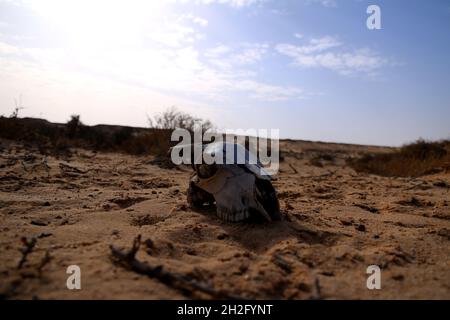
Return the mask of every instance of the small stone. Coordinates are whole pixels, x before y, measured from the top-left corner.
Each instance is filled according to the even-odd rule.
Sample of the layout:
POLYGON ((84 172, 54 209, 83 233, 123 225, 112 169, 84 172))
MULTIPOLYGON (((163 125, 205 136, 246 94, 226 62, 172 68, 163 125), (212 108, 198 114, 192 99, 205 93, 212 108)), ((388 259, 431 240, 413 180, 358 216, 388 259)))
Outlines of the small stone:
POLYGON ((444 229, 440 229, 438 232, 438 235, 446 238, 449 240, 450 240, 450 230, 445 228, 442 228, 444 229))
POLYGON ((48 222, 38 219, 36 220, 32 220, 31 223, 32 225, 43 226, 47 226, 48 224, 48 222))
POLYGON ((305 292, 309 292, 311 291, 311 287, 307 284, 303 282, 302 282, 296 287, 301 291, 305 292))
POLYGON ((403 281, 404 279, 404 275, 400 274, 392 276, 392 280, 393 279, 397 281, 403 281))
POLYGON ((293 210, 294 208, 290 203, 286 202, 285 205, 286 210, 293 210))
POLYGON ((46 232, 39 234, 38 236, 39 240, 41 238, 49 237, 53 235, 52 233, 44 233, 46 232))
POLYGON ((366 229, 365 225, 361 224, 359 224, 356 228, 356 230, 363 232, 367 231, 366 230, 366 229))
POLYGON ((239 270, 240 274, 242 274, 246 272, 248 270, 249 266, 246 264, 242 264, 239 266, 239 270))
POLYGON ((188 209, 187 205, 183 203, 184 204, 179 204, 175 206, 172 210, 173 211, 186 211, 188 209))
POLYGON ((349 226, 353 224, 353 220, 351 219, 341 219, 340 221, 342 225, 347 226, 349 226))
POLYGON ((444 188, 450 188, 450 185, 448 184, 444 181, 436 181, 438 182, 434 182, 433 185, 437 187, 444 188))
POLYGON ((196 250, 192 248, 187 248, 186 251, 187 254, 192 256, 196 256, 197 254, 196 250))
POLYGON ((218 235, 217 238, 219 240, 223 240, 229 237, 230 236, 226 233, 222 233, 218 235))

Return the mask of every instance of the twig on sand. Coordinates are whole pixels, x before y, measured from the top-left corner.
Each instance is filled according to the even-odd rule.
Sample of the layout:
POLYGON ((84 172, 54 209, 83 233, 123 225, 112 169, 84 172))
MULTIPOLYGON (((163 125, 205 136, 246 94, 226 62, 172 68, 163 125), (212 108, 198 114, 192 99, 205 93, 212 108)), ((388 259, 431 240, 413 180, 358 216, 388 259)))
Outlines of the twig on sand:
POLYGON ((22 268, 22 267, 26 261, 27 257, 32 251, 36 244, 37 240, 35 237, 34 237, 29 240, 25 237, 22 237, 21 240, 24 245, 24 246, 20 251, 22 252, 22 256, 20 261, 19 262, 17 267, 18 269, 22 268))
POLYGON ((313 295, 312 295, 310 299, 313 300, 321 300, 322 298, 321 293, 321 289, 319 279, 318 277, 315 277, 314 285, 315 289, 315 291, 313 295))
POLYGON ((290 163, 289 162, 289 166, 294 172, 296 175, 298 173, 297 169, 290 163))
POLYGON ((42 276, 42 270, 45 266, 46 265, 50 262, 52 258, 48 250, 45 253, 45 254, 40 263, 37 267, 38 272, 39 276, 42 276))
POLYGON ((59 167, 62 173, 68 176, 77 176, 81 174, 86 174, 90 171, 88 170, 84 171, 80 169, 75 167, 61 162, 60 164, 59 162, 59 167))
POLYGON ((45 155, 42 160, 42 164, 43 164, 48 176, 49 178, 50 176, 50 169, 51 169, 49 165, 48 166, 47 158, 45 155))
POLYGON ((336 170, 332 171, 333 170, 329 170, 328 172, 323 174, 317 175, 302 176, 301 178, 306 179, 320 179, 332 176, 336 173, 336 170))
POLYGON ((20 162, 24 171, 27 172, 28 172, 28 171, 24 162, 24 161, 21 160, 20 162))
POLYGON ((22 159, 20 162, 25 172, 30 173, 34 172, 35 169, 40 166, 43 166, 47 173, 48 178, 50 175, 50 166, 48 165, 47 158, 45 155, 43 158, 39 163, 31 165, 27 168, 27 167, 24 161, 22 159))
POLYGON ((288 274, 292 273, 292 269, 291 265, 280 255, 281 254, 275 253, 272 257, 274 263, 288 274))
POLYGON ((216 290, 209 285, 204 283, 200 283, 191 277, 184 275, 167 271, 162 265, 153 266, 148 264, 149 263, 139 261, 135 256, 140 246, 142 236, 138 235, 133 242, 132 248, 127 252, 119 249, 112 245, 110 245, 111 253, 113 260, 126 268, 136 272, 158 280, 168 286, 175 289, 179 290, 184 293, 188 292, 189 293, 201 292, 217 299, 225 299, 244 300, 245 298, 231 294, 222 290, 216 290))

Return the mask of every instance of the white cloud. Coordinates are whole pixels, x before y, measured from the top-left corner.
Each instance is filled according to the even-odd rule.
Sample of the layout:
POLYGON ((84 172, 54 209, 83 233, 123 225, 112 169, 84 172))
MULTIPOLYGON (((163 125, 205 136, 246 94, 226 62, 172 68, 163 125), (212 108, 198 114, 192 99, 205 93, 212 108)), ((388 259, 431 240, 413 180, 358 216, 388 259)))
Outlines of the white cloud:
POLYGON ((208 20, 201 17, 195 16, 191 14, 187 14, 183 16, 182 17, 191 21, 194 23, 199 25, 203 27, 206 27, 208 24, 209 23, 208 20))
POLYGON ((209 58, 218 58, 232 51, 233 50, 229 47, 224 45, 218 45, 218 46, 211 48, 205 51, 204 55, 209 58))
POLYGON ((278 44, 275 49, 280 53, 293 59, 293 65, 300 67, 324 68, 332 70, 344 75, 349 75, 357 73, 365 73, 373 76, 374 71, 380 68, 388 61, 369 49, 365 48, 349 51, 341 50, 335 51, 342 48, 343 44, 332 37, 324 37, 310 40, 308 44, 303 46, 299 46, 290 44, 278 44))
POLYGON ((181 47, 186 45, 191 44, 196 41, 202 39, 203 35, 192 27, 176 22, 165 21, 159 25, 152 28, 153 29, 145 34, 146 38, 160 44, 171 47, 181 47))
POLYGON ((264 55, 266 54, 269 47, 267 44, 261 44, 256 43, 252 44, 243 44, 244 48, 241 52, 234 55, 231 59, 232 59, 238 64, 252 64, 258 62, 262 60, 264 55))
MULTIPOLYGON (((235 8, 240 8, 262 3, 269 0, 151 0, 153 1, 157 1, 161 3, 169 4, 174 3, 190 3, 206 5, 213 4, 219 4, 228 5, 235 8)), ((2 2, 10 3, 16 5, 28 5, 31 3, 45 2, 54 1, 52 0, 0 0, 0 4, 2 2)), ((67 3, 67 0, 56 0, 57 2, 66 1, 67 3)), ((133 1, 141 1, 139 0, 130 0, 133 1)), ((321 0, 324 1, 332 1, 330 0, 321 0)), ((93 1, 99 1, 97 0, 90 0, 93 1)))
MULTIPOLYGON (((92 100, 100 104, 110 103, 119 108, 119 103, 103 99, 110 87, 119 102, 123 102, 135 92, 139 97, 144 97, 146 91, 162 107, 181 102, 188 106, 208 104, 212 106, 234 99, 239 94, 250 100, 277 101, 303 98, 303 91, 299 88, 273 84, 259 79, 256 72, 258 63, 262 61, 270 48, 266 43, 241 43, 230 46, 221 45, 200 50, 197 45, 204 37, 203 31, 208 25, 207 19, 191 14, 178 14, 164 15, 153 12, 154 19, 142 19, 134 22, 123 30, 116 18, 122 15, 120 8, 116 8, 106 26, 91 29, 80 25, 75 14, 69 22, 59 17, 56 23, 61 23, 65 40, 50 48, 12 45, 15 42, 6 37, 0 37, 0 83, 2 98, 6 97, 22 86, 37 99, 33 103, 40 106, 44 105, 46 100, 53 109, 56 105, 66 103, 72 107, 73 103, 64 100, 79 101, 92 100), (86 95, 77 99, 76 90, 86 95), (124 94, 120 95, 117 90, 124 90, 124 94), (51 102, 43 96, 51 96, 51 102)), ((238 8, 255 4, 261 1, 249 0, 220 0, 214 1, 202 0, 198 3, 208 4, 214 2, 238 8)), ((131 10, 127 16, 134 17, 131 10)), ((142 102, 150 100, 137 99, 142 102)))
POLYGON ((0 21, 0 28, 7 28, 11 26, 11 24, 4 21, 0 21))
POLYGON ((259 61, 263 51, 267 50, 266 45, 243 44, 240 52, 224 46, 219 46, 206 51, 221 60, 226 52, 233 52, 234 63, 233 67, 220 67, 205 61, 199 51, 192 46, 185 46, 167 49, 164 47, 135 50, 131 48, 113 49, 109 48, 85 51, 72 51, 62 48, 21 48, 8 44, 0 42, 0 55, 8 56, 8 59, 0 59, 0 72, 5 80, 14 74, 9 67, 12 63, 21 67, 20 72, 28 73, 33 70, 34 74, 38 73, 46 76, 47 82, 52 83, 52 74, 61 75, 53 81, 58 82, 62 78, 71 79, 75 73, 123 85, 145 88, 159 92, 168 92, 175 97, 188 97, 194 101, 205 101, 218 102, 227 100, 235 93, 244 93, 251 99, 271 101, 277 101, 302 98, 302 89, 270 84, 257 80, 255 72, 241 67, 259 61))
POLYGON ((318 3, 325 7, 330 8, 338 7, 337 6, 337 1, 335 0, 307 0, 307 3, 318 3))
POLYGON ((244 80, 236 82, 236 89, 249 93, 251 97, 259 100, 268 101, 286 101, 284 100, 303 98, 303 92, 300 88, 294 87, 287 87, 272 85, 261 83, 251 80, 244 80))
POLYGON ((210 4, 214 3, 230 5, 232 7, 239 8, 261 3, 266 1, 268 0, 182 0, 179 2, 192 2, 200 4, 210 4))
POLYGON ((20 50, 16 47, 12 45, 6 43, 0 42, 0 55, 7 55, 16 54, 20 53, 20 50))
POLYGON ((214 65, 222 69, 228 69, 235 68, 241 66, 245 66, 254 64, 262 60, 269 49, 269 45, 264 43, 243 43, 234 48, 223 45, 219 45, 208 50, 204 54, 210 64, 214 65))
POLYGON ((341 46, 341 44, 338 40, 333 37, 329 36, 324 37, 320 38, 315 38, 311 39, 308 45, 300 46, 294 46, 289 49, 294 50, 299 54, 310 54, 327 50, 332 48, 341 46))
POLYGON ((10 114, 14 105, 14 98, 22 96, 25 109, 21 111, 21 116, 42 117, 52 121, 65 122, 71 114, 81 114, 82 121, 91 124, 106 123, 139 126, 147 126, 146 115, 161 112, 167 107, 175 105, 194 115, 218 121, 213 107, 169 94, 160 93, 154 90, 133 84, 115 81, 106 77, 102 78, 85 73, 63 70, 49 66, 25 63, 19 60, 11 60, 7 62, 0 59, 0 100, 2 104, 0 108, 0 114, 10 114))

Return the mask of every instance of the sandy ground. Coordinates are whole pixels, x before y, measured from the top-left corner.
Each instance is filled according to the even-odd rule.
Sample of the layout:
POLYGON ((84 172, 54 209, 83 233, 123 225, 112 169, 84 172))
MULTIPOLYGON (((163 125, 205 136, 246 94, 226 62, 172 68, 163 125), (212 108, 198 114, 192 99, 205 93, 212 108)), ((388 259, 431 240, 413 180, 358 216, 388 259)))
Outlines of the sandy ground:
POLYGON ((285 157, 275 183, 283 215, 283 221, 263 224, 226 223, 215 217, 213 209, 194 211, 186 207, 186 190, 191 169, 163 169, 149 162, 153 158, 78 150, 66 158, 46 157, 46 165, 41 154, 29 147, 2 141, 0 163, 0 296, 11 299, 181 299, 192 297, 209 298, 205 295, 189 296, 158 281, 125 269, 110 260, 110 244, 129 249, 137 234, 153 246, 142 247, 137 254, 138 259, 193 278, 214 288, 247 298, 304 299, 316 298, 333 299, 450 299, 450 174, 438 174, 415 179, 382 177, 357 173, 345 165, 345 158, 371 148, 331 144, 285 141, 281 144, 285 157), (381 290, 368 290, 366 286, 366 268, 374 263, 382 269, 381 290), (81 290, 68 290, 66 286, 66 267, 77 264, 81 269, 81 290), (18 268, 22 253, 21 237, 37 237, 37 243, 22 267, 18 268), (334 160, 322 160, 320 164, 312 165, 310 160, 319 151, 333 155, 334 160), (51 259, 47 262, 44 258, 47 251, 51 259))

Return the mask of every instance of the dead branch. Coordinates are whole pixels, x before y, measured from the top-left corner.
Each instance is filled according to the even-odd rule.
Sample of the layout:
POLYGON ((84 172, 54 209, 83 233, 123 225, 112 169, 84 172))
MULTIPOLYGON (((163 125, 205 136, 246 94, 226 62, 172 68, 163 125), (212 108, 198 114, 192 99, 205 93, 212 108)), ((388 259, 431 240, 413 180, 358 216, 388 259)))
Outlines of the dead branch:
POLYGON ((28 255, 31 253, 37 242, 37 239, 34 237, 29 240, 25 237, 22 237, 21 240, 24 245, 24 247, 20 250, 22 254, 21 260, 20 260, 17 268, 19 269, 22 268, 22 267, 26 261, 28 255))
POLYGON ((245 300, 245 298, 228 293, 222 290, 216 290, 207 284, 198 282, 196 280, 189 276, 167 271, 162 265, 152 266, 145 262, 138 261, 135 256, 140 247, 141 237, 139 234, 134 240, 131 250, 127 252, 121 250, 110 244, 111 253, 113 260, 125 268, 158 280, 168 286, 184 293, 188 292, 189 293, 201 292, 217 299, 224 299, 245 300))
POLYGON ((326 173, 319 175, 314 175, 304 176, 300 178, 309 179, 320 179, 332 176, 333 175, 336 173, 336 170, 333 171, 331 170, 326 173))
POLYGON ((290 163, 289 162, 289 166, 294 172, 296 175, 298 173, 297 169, 290 163))
POLYGON ((37 267, 38 273, 40 277, 42 274, 42 269, 50 262, 52 258, 48 250, 45 253, 45 254, 40 263, 37 267))
POLYGON ((81 174, 85 174, 89 172, 89 170, 85 171, 82 170, 73 166, 63 163, 59 163, 60 170, 65 174, 67 175, 71 174, 74 175, 81 174))
POLYGON ((321 290, 319 279, 316 275, 314 283, 315 291, 311 298, 309 299, 314 300, 320 300, 322 299, 321 290))
POLYGON ((36 168, 40 166, 43 166, 46 172, 48 177, 50 176, 50 167, 47 162, 47 158, 44 156, 42 160, 39 163, 31 165, 27 168, 24 161, 20 161, 21 164, 25 172, 29 173, 33 173, 36 168))
POLYGON ((21 160, 20 162, 24 171, 27 172, 28 172, 28 171, 24 162, 24 161, 21 160))
POLYGON ((43 163, 44 167, 47 172, 48 178, 50 175, 50 169, 51 169, 49 165, 48 166, 47 158, 45 155, 42 160, 42 165, 43 163))
POLYGON ((288 274, 292 273, 292 268, 288 261, 287 261, 278 253, 274 253, 272 257, 274 263, 288 274))

